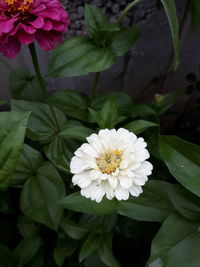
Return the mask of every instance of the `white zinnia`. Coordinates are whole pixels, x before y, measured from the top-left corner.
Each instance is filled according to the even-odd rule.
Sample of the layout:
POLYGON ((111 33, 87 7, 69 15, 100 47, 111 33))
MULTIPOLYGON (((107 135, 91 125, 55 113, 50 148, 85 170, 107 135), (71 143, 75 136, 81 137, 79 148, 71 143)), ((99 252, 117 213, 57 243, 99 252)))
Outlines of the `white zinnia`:
POLYGON ((70 165, 70 171, 74 174, 72 181, 74 185, 78 185, 81 189, 81 195, 96 201, 100 203, 105 194, 109 201, 115 197, 119 200, 127 200, 130 194, 137 197, 143 192, 142 187, 148 179, 147 175, 151 175, 153 167, 152 164, 145 160, 149 158, 149 153, 145 148, 147 145, 143 138, 139 138, 134 134, 123 128, 116 130, 114 129, 110 130, 106 129, 100 130, 98 134, 93 134, 86 138, 89 143, 85 143, 75 151, 75 155, 72 159, 70 165))

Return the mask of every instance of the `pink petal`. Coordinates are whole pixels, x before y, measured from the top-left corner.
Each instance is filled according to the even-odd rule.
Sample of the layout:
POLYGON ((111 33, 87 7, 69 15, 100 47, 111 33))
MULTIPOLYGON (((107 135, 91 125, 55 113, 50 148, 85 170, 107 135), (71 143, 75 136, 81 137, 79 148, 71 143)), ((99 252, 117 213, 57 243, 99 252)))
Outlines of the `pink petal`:
POLYGON ((31 22, 30 22, 32 26, 33 26, 37 29, 43 28, 44 24, 44 19, 42 17, 38 17, 37 19, 31 22))
POLYGON ((34 35, 29 34, 29 33, 22 31, 21 30, 18 34, 19 41, 24 44, 27 45, 33 42, 34 42, 34 35))
POLYGON ((9 37, 11 38, 8 38, 7 42, 3 44, 0 39, 0 53, 1 51, 4 55, 5 56, 9 58, 13 58, 19 53, 21 45, 19 41, 15 38, 9 37))

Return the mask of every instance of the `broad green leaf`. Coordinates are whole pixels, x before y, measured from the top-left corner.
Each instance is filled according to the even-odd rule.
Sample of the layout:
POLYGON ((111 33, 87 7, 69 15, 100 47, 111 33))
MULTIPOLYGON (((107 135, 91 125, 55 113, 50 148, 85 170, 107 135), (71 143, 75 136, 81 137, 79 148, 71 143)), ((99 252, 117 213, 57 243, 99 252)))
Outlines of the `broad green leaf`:
POLYGON ((179 34, 179 24, 177 16, 176 8, 174 0, 161 0, 168 18, 169 23, 171 31, 173 43, 174 49, 174 70, 176 70, 179 64, 180 60, 180 53, 179 34))
POLYGON ((61 227, 64 232, 70 237, 78 240, 84 238, 87 233, 89 232, 89 228, 86 228, 88 227, 76 223, 69 219, 65 218, 64 218, 61 223, 61 227))
POLYGON ((105 48, 96 46, 89 38, 85 37, 75 37, 65 41, 64 44, 55 49, 49 63, 48 70, 48 75, 53 76, 62 77, 86 75, 92 72, 99 72, 107 69, 111 67, 116 61, 116 56, 113 51, 109 48, 105 48))
POLYGON ((95 233, 91 233, 88 237, 83 244, 83 246, 81 248, 79 256, 79 262, 81 262, 87 257, 93 253, 101 246, 102 242, 101 237, 100 235, 95 233))
POLYGON ((98 31, 105 27, 108 23, 108 21, 106 17, 100 9, 94 6, 87 4, 85 5, 84 14, 85 20, 88 32, 92 35, 96 33, 98 31))
POLYGON ((174 209, 174 208, 168 196, 171 188, 170 184, 160 181, 153 181, 153 180, 148 182, 144 187, 143 192, 139 197, 131 197, 126 201, 122 201, 118 202, 117 209, 118 214, 137 220, 144 221, 153 221, 162 222, 174 209))
POLYGON ((92 117, 92 121, 97 122, 100 128, 105 129, 103 128, 107 128, 111 129, 115 127, 115 125, 124 120, 127 117, 119 116, 118 113, 116 102, 114 98, 111 97, 107 99, 102 108, 100 112, 95 110, 89 109, 89 111, 92 117))
POLYGON ((190 7, 191 19, 191 30, 194 31, 199 23, 200 21, 200 2, 196 0, 190 0, 189 3, 190 7))
POLYGON ((175 104, 183 93, 182 91, 178 90, 176 90, 164 95, 157 95, 158 98, 159 96, 162 100, 160 101, 156 101, 155 99, 154 103, 156 110, 159 116, 160 115, 164 114, 173 104, 175 104))
POLYGON ((97 252, 94 253, 86 258, 84 263, 85 265, 85 267, 106 267, 109 266, 105 264, 101 261, 100 257, 99 257, 97 252))
POLYGON ((38 234, 39 228, 37 224, 37 227, 33 220, 30 219, 24 216, 20 216, 19 219, 17 226, 20 233, 25 239, 28 238, 32 238, 30 237, 37 236, 38 234))
POLYGON ((126 94, 121 92, 117 92, 111 92, 99 95, 100 96, 95 96, 91 99, 90 104, 90 108, 94 110, 101 110, 103 105, 105 104, 106 100, 110 99, 110 98, 114 99, 119 113, 120 115, 124 115, 126 110, 129 109, 132 104, 132 99, 126 94))
POLYGON ((31 261, 31 259, 35 256, 42 244, 42 241, 40 237, 39 236, 35 236, 35 237, 26 238, 21 241, 15 249, 14 251, 14 255, 19 261, 19 267, 23 267, 26 264, 31 261))
POLYGON ((125 128, 137 135, 138 134, 142 133, 142 132, 151 127, 156 127, 159 125, 157 124, 149 121, 141 120, 137 120, 132 122, 131 122, 125 125, 124 128, 125 128))
POLYGON ((10 180, 16 167, 22 148, 24 142, 24 138, 26 129, 27 121, 30 114, 29 112, 0 112, 0 123, 1 127, 0 132, 0 152, 1 150, 0 157, 0 189, 3 190, 7 189, 10 183, 10 180))
POLYGON ((30 117, 28 121, 27 130, 27 137, 33 141, 38 141, 42 143, 47 143, 51 142, 54 138, 64 127, 67 121, 66 117, 65 116, 61 111, 54 107, 54 113, 52 111, 50 107, 46 104, 38 102, 34 102, 17 100, 12 100, 12 109, 16 111, 30 111, 32 112, 30 117), (54 114, 55 112, 56 119, 55 120, 54 114), (58 126, 57 124, 58 121, 58 126))
POLYGON ((136 26, 132 26, 130 27, 122 27, 121 26, 120 31, 114 33, 113 36, 113 41, 111 45, 111 46, 116 54, 117 56, 121 56, 127 53, 134 45, 138 39, 140 35, 140 32, 138 27, 136 26))
POLYGON ((159 142, 160 152, 161 156, 168 168, 171 174, 185 187, 196 195, 200 196, 200 178, 199 180, 200 174, 200 147, 175 136, 161 136, 159 142))
POLYGON ((66 258, 71 256, 75 250, 76 248, 75 244, 72 241, 72 240, 65 238, 61 238, 63 239, 59 239, 56 246, 54 250, 54 259, 58 267, 62 267, 66 258))
POLYGON ((61 203, 63 207, 73 211, 82 212, 89 214, 99 215, 103 215, 111 213, 116 209, 116 201, 114 200, 108 200, 105 198, 99 203, 96 202, 81 196, 79 192, 77 192, 70 195, 69 195, 62 200, 61 203))
POLYGON ((44 267, 44 258, 43 251, 44 250, 40 249, 39 250, 36 254, 31 261, 32 262, 30 262, 25 266, 28 267, 44 267))
POLYGON ((11 179, 11 184, 13 185, 17 185, 21 184, 29 178, 29 177, 34 176, 34 175, 38 168, 42 165, 44 161, 42 155, 36 150, 29 146, 25 144, 24 143, 23 149, 18 162, 15 172, 11 179))
POLYGON ((6 247, 2 244, 0 244, 0 267, 15 267, 17 266, 17 262, 14 258, 11 251, 6 247))
POLYGON ((100 258, 107 266, 112 267, 120 267, 119 263, 117 261, 114 257, 112 251, 112 240, 111 236, 107 234, 108 235, 103 236, 103 243, 101 247, 99 248, 98 253, 98 254, 100 258))
POLYGON ((86 141, 86 137, 90 136, 90 135, 95 132, 91 129, 83 126, 76 125, 78 126, 73 125, 75 126, 67 127, 62 131, 60 132, 58 136, 63 138, 65 139, 69 139, 71 138, 76 139, 82 141, 86 141))
POLYGON ((74 151, 78 148, 80 144, 75 140, 71 139, 70 140, 66 140, 63 138, 58 136, 54 138, 54 140, 48 145, 44 148, 45 154, 50 161, 60 170, 67 173, 70 173, 70 166, 71 158, 73 157, 74 153, 74 151))
POLYGON ((169 198, 177 212, 189 220, 198 221, 200 220, 200 198, 184 188, 184 187, 178 184, 170 184, 171 188, 169 194, 169 198))
POLYGON ((69 90, 61 90, 56 92, 49 97, 49 99, 54 106, 61 110, 68 116, 81 120, 86 120, 87 116, 88 103, 87 102, 87 96, 84 94, 80 92, 69 90))
POLYGON ((130 107, 130 114, 131 118, 140 117, 148 116, 149 115, 153 115, 155 114, 155 110, 150 107, 149 105, 145 104, 139 104, 135 105, 135 104, 130 107))
POLYGON ((33 220, 42 223, 55 230, 58 228, 61 218, 63 211, 59 204, 61 199, 65 196, 65 187, 63 182, 59 174, 53 166, 50 163, 46 162, 35 172, 35 175, 30 177, 26 182, 23 187, 20 198, 20 204, 22 212, 28 217, 33 220))
POLYGON ((179 215, 174 213, 168 217, 155 237, 152 243, 150 259, 149 260, 147 266, 151 267, 162 266, 170 267, 173 266, 190 266, 194 267, 199 265, 199 258, 197 253, 200 242, 200 234, 196 232, 198 227, 198 223, 194 223, 190 221, 185 219, 179 215), (192 257, 196 255, 196 257, 192 257))
POLYGON ((29 71, 25 68, 21 67, 11 71, 9 79, 10 81, 10 87, 12 98, 17 99, 34 101, 38 101, 42 99, 43 98, 43 94, 41 88, 38 78, 35 76, 30 75, 29 71))

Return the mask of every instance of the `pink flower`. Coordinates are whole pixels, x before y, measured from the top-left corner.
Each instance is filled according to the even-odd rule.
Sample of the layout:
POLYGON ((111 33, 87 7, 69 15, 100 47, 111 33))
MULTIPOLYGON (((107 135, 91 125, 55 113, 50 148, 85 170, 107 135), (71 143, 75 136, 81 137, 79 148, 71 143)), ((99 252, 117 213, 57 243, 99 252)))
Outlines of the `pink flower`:
POLYGON ((60 43, 62 40, 62 33, 68 29, 69 21, 67 12, 63 8, 58 0, 0 0, 0 51, 6 56, 10 58, 14 58, 18 54, 20 50, 21 44, 27 45, 34 42, 34 40, 37 40, 40 46, 46 51, 53 49, 56 43, 60 43))

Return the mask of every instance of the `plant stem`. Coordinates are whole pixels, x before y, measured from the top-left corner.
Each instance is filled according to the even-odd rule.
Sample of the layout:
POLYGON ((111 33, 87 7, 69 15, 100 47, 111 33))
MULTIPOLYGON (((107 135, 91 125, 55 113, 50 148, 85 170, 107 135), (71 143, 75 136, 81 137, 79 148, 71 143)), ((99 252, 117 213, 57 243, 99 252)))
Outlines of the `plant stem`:
POLYGON ((51 111, 55 121, 57 130, 59 131, 59 125, 57 117, 54 109, 52 105, 48 99, 49 94, 48 93, 44 80, 41 73, 39 65, 36 51, 34 42, 33 44, 32 42, 30 45, 29 43, 29 48, 32 59, 33 64, 34 66, 35 72, 38 78, 38 80, 40 84, 44 97, 45 102, 47 103, 51 111))
POLYGON ((125 16, 135 5, 141 1, 142 0, 135 0, 133 1, 127 5, 127 6, 121 13, 119 17, 117 22, 120 24, 125 16))
POLYGON ((91 93, 91 97, 94 97, 96 95, 97 87, 100 75, 100 72, 97 72, 95 75, 93 82, 92 90, 91 93))

